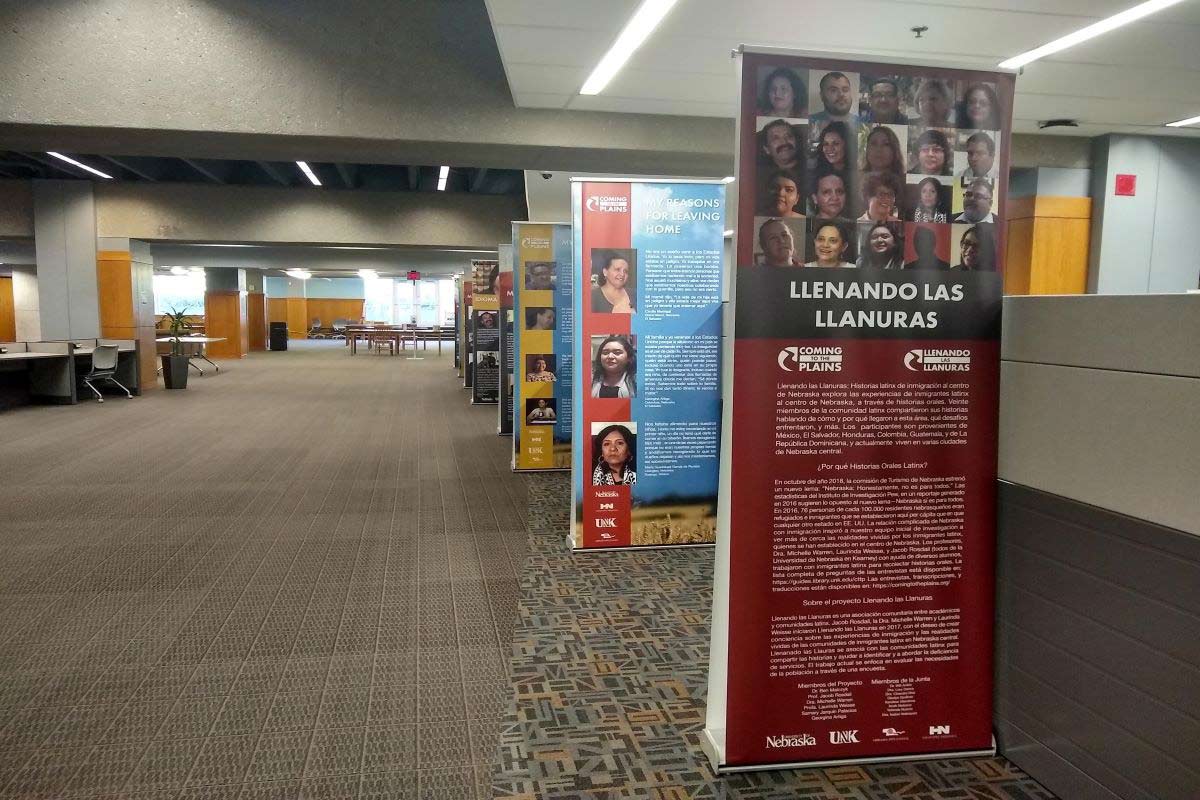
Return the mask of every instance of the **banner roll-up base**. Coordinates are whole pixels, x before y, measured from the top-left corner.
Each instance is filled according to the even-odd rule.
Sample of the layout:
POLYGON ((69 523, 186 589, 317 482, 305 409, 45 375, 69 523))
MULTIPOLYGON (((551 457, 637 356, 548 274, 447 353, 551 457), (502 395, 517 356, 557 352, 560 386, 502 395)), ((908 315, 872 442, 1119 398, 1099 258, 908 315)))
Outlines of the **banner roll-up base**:
POLYGON ((729 766, 723 763, 725 730, 706 728, 700 745, 715 772, 721 774, 773 770, 827 768, 872 764, 935 760, 941 760, 951 758, 990 758, 998 754, 994 735, 991 747, 986 749, 957 751, 942 751, 930 753, 901 754, 879 757, 835 759, 822 761, 773 762, 753 765, 729 766))

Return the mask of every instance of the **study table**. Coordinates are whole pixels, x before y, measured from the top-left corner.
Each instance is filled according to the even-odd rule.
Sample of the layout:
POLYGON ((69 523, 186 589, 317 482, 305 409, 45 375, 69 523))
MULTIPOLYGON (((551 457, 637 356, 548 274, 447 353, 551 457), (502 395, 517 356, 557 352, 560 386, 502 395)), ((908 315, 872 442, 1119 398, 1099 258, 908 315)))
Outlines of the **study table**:
MULTIPOLYGON (((194 358, 202 359, 213 366, 216 372, 219 372, 219 365, 209 359, 206 354, 206 345, 213 342, 225 341, 225 337, 191 336, 179 336, 178 340, 181 344, 197 346, 195 352, 187 353, 189 366, 197 369, 200 374, 204 375, 204 370, 193 362, 194 358)), ((158 337, 155 342, 162 343, 171 343, 176 341, 176 337, 158 337)))
POLYGON ((379 339, 394 341, 399 351, 405 349, 410 342, 416 350, 417 341, 423 343, 423 349, 427 349, 428 343, 431 339, 437 342, 439 355, 442 351, 443 331, 438 327, 420 328, 393 326, 350 326, 345 331, 346 341, 352 355, 357 354, 357 345, 359 338, 368 341, 379 339))

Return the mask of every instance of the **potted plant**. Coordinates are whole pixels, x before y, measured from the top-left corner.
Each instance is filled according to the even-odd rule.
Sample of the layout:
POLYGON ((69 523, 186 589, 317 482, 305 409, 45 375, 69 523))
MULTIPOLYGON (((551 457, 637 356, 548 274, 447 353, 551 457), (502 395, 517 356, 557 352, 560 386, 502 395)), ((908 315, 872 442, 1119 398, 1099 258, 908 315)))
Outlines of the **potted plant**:
POLYGON ((173 306, 166 315, 169 324, 172 340, 170 345, 171 351, 169 355, 162 355, 161 360, 164 382, 167 389, 184 389, 187 385, 189 362, 189 357, 183 353, 183 344, 180 337, 186 325, 185 317, 188 307, 177 310, 173 306))

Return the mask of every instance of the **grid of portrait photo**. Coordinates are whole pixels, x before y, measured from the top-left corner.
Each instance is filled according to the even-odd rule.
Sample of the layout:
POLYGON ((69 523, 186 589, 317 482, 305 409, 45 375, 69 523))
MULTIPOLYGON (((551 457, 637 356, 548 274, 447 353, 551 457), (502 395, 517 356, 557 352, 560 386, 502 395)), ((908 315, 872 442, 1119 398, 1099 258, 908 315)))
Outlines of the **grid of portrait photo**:
POLYGON ((996 83, 953 79, 937 75, 894 75, 797 68, 768 64, 755 69, 755 163, 743 167, 743 185, 753 186, 755 209, 752 256, 754 266, 904 269, 997 270, 997 180, 1002 128, 1006 115, 996 83))

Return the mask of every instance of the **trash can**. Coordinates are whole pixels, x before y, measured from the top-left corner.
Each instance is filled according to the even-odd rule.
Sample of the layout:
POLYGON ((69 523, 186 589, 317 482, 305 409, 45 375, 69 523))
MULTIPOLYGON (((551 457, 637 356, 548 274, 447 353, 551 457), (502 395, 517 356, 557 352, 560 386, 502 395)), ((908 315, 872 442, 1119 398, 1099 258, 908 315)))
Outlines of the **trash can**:
POLYGON ((288 343, 288 331, 286 322, 270 322, 269 327, 269 349, 272 351, 286 351, 288 343))

